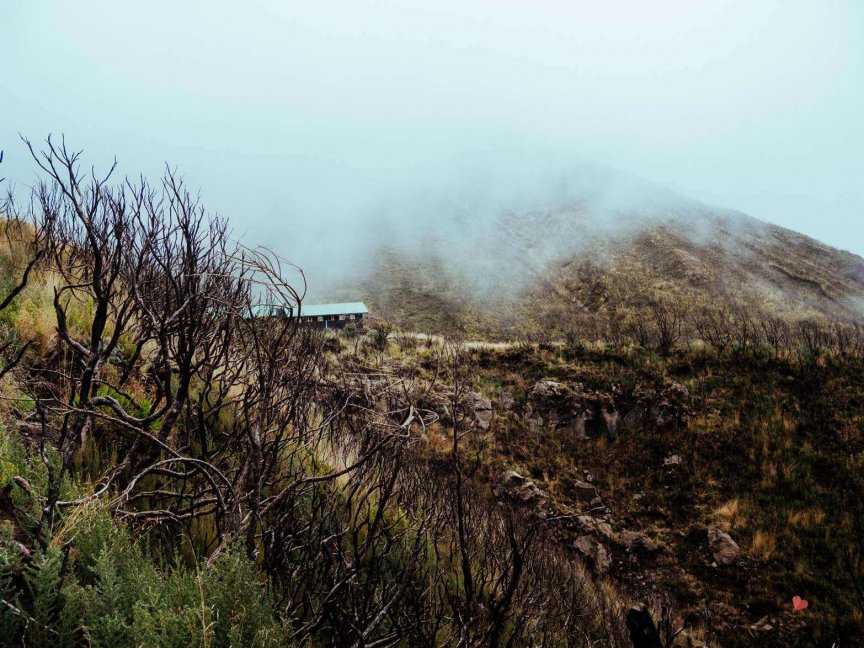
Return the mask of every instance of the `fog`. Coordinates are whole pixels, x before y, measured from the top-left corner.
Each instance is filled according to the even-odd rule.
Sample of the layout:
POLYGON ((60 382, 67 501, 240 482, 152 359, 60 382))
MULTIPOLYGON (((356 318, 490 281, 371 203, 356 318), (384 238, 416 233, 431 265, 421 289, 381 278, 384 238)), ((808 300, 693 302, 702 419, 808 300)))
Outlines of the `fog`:
POLYGON ((621 188, 660 186, 704 203, 736 209, 864 255, 864 127, 864 7, 855 1, 792 2, 741 0, 592 3, 527 0, 404 2, 114 2, 88 0, 70 3, 35 1, 0 4, 0 147, 7 152, 2 174, 22 188, 33 180, 33 168, 17 134, 37 140, 60 132, 98 168, 118 156, 121 173, 159 175, 167 162, 177 165, 211 208, 229 217, 244 241, 263 243, 310 270, 313 288, 363 262, 369 245, 387 243, 426 249, 433 229, 467 255, 487 224, 504 213, 549 208, 585 195, 604 196, 595 213, 613 213, 640 193, 621 188))

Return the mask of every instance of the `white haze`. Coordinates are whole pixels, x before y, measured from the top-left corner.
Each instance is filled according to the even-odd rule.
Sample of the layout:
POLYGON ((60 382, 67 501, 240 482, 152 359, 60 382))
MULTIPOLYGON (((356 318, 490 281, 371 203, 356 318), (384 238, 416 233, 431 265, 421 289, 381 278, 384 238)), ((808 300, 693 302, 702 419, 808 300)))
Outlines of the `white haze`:
POLYGON ((672 195, 644 189, 643 182, 795 229, 839 247, 864 254, 864 128, 864 6, 852 0, 793 1, 766 0, 558 2, 552 0, 330 1, 310 3, 153 0, 147 3, 99 0, 57 1, 0 2, 0 147, 7 152, 2 174, 22 186, 32 181, 32 167, 17 137, 64 133, 72 146, 85 148, 87 160, 103 167, 117 154, 123 173, 159 175, 165 161, 178 165, 208 205, 226 215, 249 242, 261 242, 308 268, 314 289, 364 265, 366 249, 381 242, 430 252, 430 228, 448 247, 469 259, 490 221, 505 212, 552 207, 590 194, 594 214, 609 215, 650 196, 672 195))

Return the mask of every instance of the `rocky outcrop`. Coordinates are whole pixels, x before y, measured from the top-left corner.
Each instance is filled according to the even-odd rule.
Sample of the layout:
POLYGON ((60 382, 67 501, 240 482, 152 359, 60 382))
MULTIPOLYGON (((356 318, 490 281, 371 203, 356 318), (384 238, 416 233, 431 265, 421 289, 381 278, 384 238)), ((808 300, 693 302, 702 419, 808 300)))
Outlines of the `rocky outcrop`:
POLYGON ((557 398, 565 395, 568 390, 562 383, 550 380, 544 380, 536 383, 529 392, 529 397, 533 400, 549 400, 553 398, 557 398))
POLYGON ((612 396, 587 389, 580 382, 569 385, 550 380, 536 382, 528 393, 528 401, 523 416, 533 430, 554 431, 565 434, 576 440, 585 440, 603 435, 611 440, 617 437, 619 430, 620 416, 612 396))
POLYGON ((624 427, 635 430, 667 428, 671 426, 686 426, 689 415, 690 394, 683 385, 673 382, 658 387, 647 385, 638 385, 632 395, 626 398, 614 389, 609 393, 589 389, 580 383, 567 384, 551 380, 542 380, 534 384, 528 393, 528 402, 523 413, 525 420, 534 431, 549 431, 564 434, 577 442, 602 437, 612 440, 616 439, 624 427))

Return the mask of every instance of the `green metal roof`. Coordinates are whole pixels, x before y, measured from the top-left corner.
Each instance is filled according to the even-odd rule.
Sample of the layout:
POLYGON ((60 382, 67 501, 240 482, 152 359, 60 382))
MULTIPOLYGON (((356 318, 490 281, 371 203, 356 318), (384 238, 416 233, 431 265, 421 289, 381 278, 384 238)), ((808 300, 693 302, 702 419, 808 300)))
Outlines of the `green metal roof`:
POLYGON ((348 302, 346 303, 316 304, 301 304, 300 309, 300 316, 307 317, 312 317, 332 315, 367 314, 368 310, 363 302, 348 302))
MULTIPOLYGON (((363 302, 349 302, 347 303, 317 304, 306 305, 301 303, 300 310, 300 315, 304 317, 333 316, 356 314, 367 314, 368 310, 363 302)), ((271 317, 276 316, 288 310, 284 306, 268 304, 256 304, 248 308, 252 317, 271 317)), ((296 308, 293 314, 297 314, 296 308)))

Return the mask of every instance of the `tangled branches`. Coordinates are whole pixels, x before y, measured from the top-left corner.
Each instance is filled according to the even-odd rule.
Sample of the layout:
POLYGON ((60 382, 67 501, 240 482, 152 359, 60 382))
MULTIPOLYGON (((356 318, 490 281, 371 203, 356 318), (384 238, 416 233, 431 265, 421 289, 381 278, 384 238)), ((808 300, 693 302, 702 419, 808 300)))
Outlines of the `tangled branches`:
POLYGON ((546 540, 543 526, 513 507, 497 506, 480 496, 471 460, 484 443, 463 413, 473 377, 470 365, 457 346, 448 346, 434 362, 434 380, 419 380, 410 368, 377 377, 368 367, 339 368, 328 364, 322 333, 302 327, 294 316, 306 292, 303 273, 267 250, 233 243, 226 220, 210 216, 170 168, 155 187, 142 178, 113 183, 114 167, 102 176, 81 173, 80 155, 49 139, 44 151, 28 146, 43 175, 26 210, 7 200, 6 233, 27 234, 20 277, 0 306, 14 302, 38 267, 51 291, 54 336, 47 353, 26 355, 26 342, 2 371, 17 370, 33 403, 32 443, 45 466, 47 484, 33 534, 44 549, 65 511, 103 499, 116 519, 170 547, 186 543, 212 567, 223 554, 238 547, 262 569, 278 603, 288 642, 347 646, 430 645, 510 645, 531 640, 545 644, 575 635, 584 646, 615 635, 615 614, 571 560, 546 540), (451 446, 442 459, 431 461, 416 449, 422 438, 442 431, 451 446), (435 381, 445 382, 450 394, 445 418, 427 404, 435 381), (63 500, 61 484, 70 478, 92 482, 89 495, 63 500))

